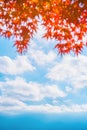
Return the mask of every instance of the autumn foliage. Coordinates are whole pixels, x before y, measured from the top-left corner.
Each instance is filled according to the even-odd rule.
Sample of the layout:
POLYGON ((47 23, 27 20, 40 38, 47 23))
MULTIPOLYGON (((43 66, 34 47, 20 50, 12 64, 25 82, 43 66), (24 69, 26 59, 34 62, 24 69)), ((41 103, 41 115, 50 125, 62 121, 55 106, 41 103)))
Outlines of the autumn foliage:
POLYGON ((43 37, 47 38, 55 39, 56 43, 55 49, 56 48, 57 48, 59 53, 62 54, 70 53, 72 51, 76 54, 80 53, 85 45, 86 47, 87 45, 87 41, 84 41, 83 39, 87 33, 87 0, 0 0, 0 35, 5 37, 7 38, 11 38, 12 36, 15 40, 14 45, 15 47, 16 45, 17 51, 21 53, 27 49, 30 39, 34 36, 34 32, 37 32, 38 23, 39 21, 39 17, 43 18, 42 19, 42 26, 44 26, 46 30, 46 31, 43 37))

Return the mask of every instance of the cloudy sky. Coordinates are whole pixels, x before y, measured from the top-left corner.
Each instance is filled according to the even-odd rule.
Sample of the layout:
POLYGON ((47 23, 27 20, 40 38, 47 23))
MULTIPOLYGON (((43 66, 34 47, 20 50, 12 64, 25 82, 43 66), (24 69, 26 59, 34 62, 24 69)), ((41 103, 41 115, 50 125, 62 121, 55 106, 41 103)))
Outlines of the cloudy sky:
POLYGON ((84 53, 78 56, 72 55, 71 54, 63 56, 58 55, 57 51, 54 47, 56 42, 55 40, 48 40, 41 38, 42 35, 44 30, 40 27, 37 34, 36 33, 33 39, 31 39, 27 53, 21 55, 17 53, 15 47, 13 47, 13 43, 11 39, 10 40, 2 38, 1 36, 0 41, 0 113, 9 114, 13 114, 31 112, 53 113, 65 113, 69 112, 73 113, 77 112, 87 112, 87 56, 84 49, 84 53))

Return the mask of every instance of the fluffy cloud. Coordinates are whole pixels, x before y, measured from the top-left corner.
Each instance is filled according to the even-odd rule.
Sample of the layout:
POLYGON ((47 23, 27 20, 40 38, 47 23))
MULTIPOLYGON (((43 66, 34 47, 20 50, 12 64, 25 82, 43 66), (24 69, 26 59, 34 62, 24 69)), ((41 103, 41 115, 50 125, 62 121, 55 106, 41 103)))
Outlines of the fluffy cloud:
POLYGON ((14 59, 10 59, 12 58, 6 56, 2 56, 1 58, 0 56, 0 72, 4 74, 8 74, 13 75, 20 74, 28 71, 32 71, 36 68, 34 67, 33 67, 28 58, 26 57, 28 56, 18 56, 14 59))
POLYGON ((74 86, 74 89, 82 88, 87 86, 87 56, 83 55, 79 55, 78 57, 69 56, 68 54, 68 56, 64 56, 61 60, 60 62, 56 63, 56 65, 49 69, 47 74, 46 77, 54 81, 58 81, 65 82, 69 85, 71 86, 71 84, 73 88, 74 86))

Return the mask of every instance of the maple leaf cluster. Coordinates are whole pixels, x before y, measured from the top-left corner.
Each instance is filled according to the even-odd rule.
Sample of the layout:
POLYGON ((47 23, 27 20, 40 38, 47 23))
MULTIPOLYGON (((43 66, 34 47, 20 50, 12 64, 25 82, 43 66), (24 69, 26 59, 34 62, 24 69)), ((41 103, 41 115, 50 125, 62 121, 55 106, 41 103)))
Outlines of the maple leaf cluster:
POLYGON ((21 53, 27 49, 30 39, 33 37, 35 32, 37 32, 38 27, 39 17, 43 18, 42 19, 42 26, 44 26, 46 30, 46 31, 43 37, 53 39, 55 39, 57 43, 56 44, 55 48, 57 48, 59 53, 62 54, 66 54, 71 52, 72 51, 76 54, 80 53, 85 45, 86 47, 87 45, 87 41, 84 42, 84 37, 86 37, 87 33, 87 1, 85 0, 0 0, 0 35, 5 37, 8 38, 12 37, 16 39, 15 40, 14 46, 16 46, 17 50, 17 51, 21 53))

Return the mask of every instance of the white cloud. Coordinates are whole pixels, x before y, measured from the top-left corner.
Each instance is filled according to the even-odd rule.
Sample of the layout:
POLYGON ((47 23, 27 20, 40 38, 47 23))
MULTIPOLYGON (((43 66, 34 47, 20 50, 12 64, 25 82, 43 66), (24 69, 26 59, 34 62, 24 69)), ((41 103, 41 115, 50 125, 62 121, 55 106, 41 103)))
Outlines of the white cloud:
POLYGON ((0 82, 0 89, 1 93, 0 98, 0 113, 14 114, 24 112, 36 112, 53 113, 76 112, 87 112, 87 104, 68 104, 68 105, 64 103, 64 105, 57 105, 59 104, 57 99, 55 98, 61 97, 61 98, 66 96, 66 93, 65 93, 57 87, 59 86, 53 85, 45 85, 34 82, 26 82, 23 78, 17 77, 16 79, 12 80, 8 79, 4 82, 0 82), (45 102, 42 101, 47 97, 53 99, 53 105, 48 102, 49 103, 45 102), (36 103, 34 105, 29 103, 29 101, 32 101, 36 103), (39 100, 39 105, 38 103, 39 100), (41 100, 42 102, 40 102, 41 100))
POLYGON ((23 107, 26 105, 24 103, 14 98, 9 97, 5 96, 1 96, 0 99, 0 105, 3 106, 7 106, 5 107, 11 106, 15 106, 15 105, 23 107))
POLYGON ((8 79, 4 82, 0 82, 0 86, 1 92, 3 95, 4 97, 4 95, 10 97, 25 101, 40 101, 47 97, 54 98, 52 99, 59 97, 64 97, 67 95, 61 90, 60 90, 58 86, 54 85, 47 85, 41 84, 34 82, 27 82, 22 78, 18 77, 14 80, 10 80, 8 79))
POLYGON ((26 107, 25 103, 24 103, 21 101, 17 99, 10 97, 5 96, 1 96, 0 99, 0 111, 1 113, 5 113, 9 114, 7 113, 14 114, 16 111, 18 113, 24 110, 26 107))
POLYGON ((22 101, 17 100, 13 98, 3 97, 5 98, 1 97, 0 98, 0 113, 15 114, 23 112, 40 112, 44 113, 42 112, 47 113, 62 113, 73 112, 73 113, 77 112, 75 113, 80 112, 87 112, 87 104, 80 104, 82 105, 77 104, 73 104, 69 106, 63 105, 60 106, 56 105, 45 104, 39 105, 27 105, 27 104, 22 102, 22 101))
POLYGON ((0 56, 0 72, 4 74, 8 74, 13 75, 20 74, 28 71, 32 71, 36 68, 34 67, 33 67, 28 58, 26 57, 28 56, 18 56, 14 59, 10 59, 12 58, 6 56, 2 56, 1 58, 0 56))
POLYGON ((83 55, 79 55, 78 57, 69 56, 68 54, 68 56, 64 56, 62 60, 61 58, 61 61, 57 63, 56 64, 56 65, 49 69, 47 74, 46 77, 54 81, 59 81, 63 82, 63 81, 67 83, 69 85, 73 85, 71 86, 75 88, 73 89, 84 88, 82 87, 87 87, 87 56, 83 55))
POLYGON ((34 49, 33 49, 29 51, 29 54, 32 60, 33 59, 36 63, 36 64, 40 65, 44 65, 52 63, 56 58, 56 54, 52 51, 48 51, 48 53, 46 53, 40 49, 41 50, 37 49, 36 50, 34 49))
POLYGON ((36 65, 44 66, 45 65, 54 63, 55 59, 57 58, 57 54, 55 53, 53 49, 55 45, 56 44, 52 44, 56 42, 55 41, 51 39, 48 40, 44 38, 42 38, 43 34, 44 31, 45 33, 45 30, 41 24, 38 26, 38 30, 36 34, 37 35, 35 35, 33 40, 31 40, 29 49, 28 53, 29 57, 33 62, 34 60, 36 65))
MULTIPOLYGON (((30 111, 35 112, 49 112, 50 109, 50 112, 52 108, 51 106, 46 104, 47 100, 46 102, 45 98, 50 98, 51 100, 55 100, 56 98, 61 97, 61 98, 66 96, 66 92, 65 94, 62 90, 60 90, 58 86, 54 85, 50 85, 42 84, 34 82, 26 82, 23 78, 17 77, 17 78, 13 80, 7 79, 5 80, 7 81, 0 82, 0 94, 1 92, 0 99, 0 112, 5 113, 9 113, 14 114, 15 112, 17 113, 30 111), (36 104, 37 105, 28 105, 32 103, 29 102, 32 102, 36 104), (38 104, 39 102, 39 106, 38 104)), ((54 109, 56 109, 55 107, 54 109)))
POLYGON ((65 97, 67 95, 65 93, 58 88, 58 86, 54 85, 48 85, 42 88, 42 89, 44 93, 45 98, 46 97, 50 97, 56 99, 54 98, 61 97, 65 97))

